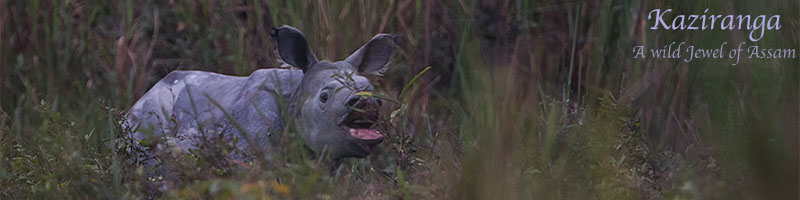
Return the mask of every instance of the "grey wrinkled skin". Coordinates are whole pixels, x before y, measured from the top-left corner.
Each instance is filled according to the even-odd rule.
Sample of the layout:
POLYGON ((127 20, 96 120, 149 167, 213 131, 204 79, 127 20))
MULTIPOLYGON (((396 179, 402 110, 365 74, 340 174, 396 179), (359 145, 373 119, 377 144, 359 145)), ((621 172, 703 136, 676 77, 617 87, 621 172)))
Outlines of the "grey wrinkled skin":
POLYGON ((272 33, 278 45, 278 51, 283 61, 298 69, 260 69, 245 77, 230 76, 200 71, 173 71, 157 83, 133 105, 128 114, 127 126, 136 128, 130 138, 139 142, 154 138, 165 138, 167 142, 155 147, 148 147, 146 152, 137 159, 146 165, 154 165, 156 161, 153 151, 167 149, 184 152, 201 147, 202 138, 216 138, 233 144, 242 153, 229 155, 236 159, 247 159, 260 153, 268 157, 278 143, 273 136, 293 125, 307 146, 317 154, 324 153, 335 159, 350 157, 363 157, 369 154, 369 148, 380 142, 381 138, 367 140, 353 137, 343 123, 353 115, 354 107, 366 110, 380 105, 380 100, 356 95, 359 91, 373 91, 370 82, 360 74, 376 73, 387 64, 395 46, 395 37, 385 34, 378 34, 343 61, 331 62, 318 60, 309 47, 303 34, 293 27, 283 26, 272 33), (288 113, 283 113, 280 102, 285 102, 288 113), (286 114, 293 123, 286 123, 282 114, 286 114))

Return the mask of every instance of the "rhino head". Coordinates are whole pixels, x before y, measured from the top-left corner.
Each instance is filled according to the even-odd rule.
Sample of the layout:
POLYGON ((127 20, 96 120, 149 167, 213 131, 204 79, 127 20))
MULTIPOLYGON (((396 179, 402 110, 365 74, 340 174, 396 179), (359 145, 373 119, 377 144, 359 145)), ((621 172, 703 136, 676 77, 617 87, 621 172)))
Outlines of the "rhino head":
POLYGON ((286 63, 292 66, 303 70, 304 75, 299 85, 289 100, 288 112, 293 125, 307 146, 317 154, 326 154, 333 158, 356 157, 364 157, 369 154, 371 148, 382 141, 383 135, 375 126, 379 116, 378 109, 381 105, 382 101, 378 98, 366 96, 358 92, 371 92, 374 88, 363 74, 374 74, 383 68, 388 62, 395 46, 395 37, 387 34, 378 34, 351 55, 342 61, 331 62, 324 60, 320 61, 311 50, 302 32, 292 27, 284 26, 274 30, 279 56, 286 63))

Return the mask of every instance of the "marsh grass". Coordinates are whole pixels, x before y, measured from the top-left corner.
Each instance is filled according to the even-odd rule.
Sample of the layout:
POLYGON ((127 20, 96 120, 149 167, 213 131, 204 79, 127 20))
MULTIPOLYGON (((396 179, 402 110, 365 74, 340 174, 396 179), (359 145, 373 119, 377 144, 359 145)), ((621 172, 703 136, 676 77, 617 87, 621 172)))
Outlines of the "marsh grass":
MULTIPOLYGON (((782 14, 782 30, 769 33, 757 44, 777 48, 798 48, 800 3, 793 1, 756 2, 750 1, 505 1, 433 1, 411 0, 367 1, 159 1, 137 0, 113 1, 18 1, 0 0, 0 198, 144 198, 155 194, 167 198, 239 198, 336 199, 351 198, 382 199, 585 199, 798 198, 798 138, 800 71, 798 60, 745 60, 736 67, 712 59, 686 63, 673 60, 633 59, 629 53, 633 45, 660 46, 678 40, 706 47, 745 40, 745 32, 700 32, 648 31, 645 13, 655 7, 697 12, 709 8, 720 13, 782 14), (244 162, 226 158, 235 148, 220 138, 205 141, 204 151, 163 152, 163 163, 171 169, 168 177, 151 177, 147 169, 129 162, 132 140, 124 136, 137 127, 123 127, 125 110, 155 82, 174 69, 204 70, 243 76, 259 68, 279 67, 269 33, 271 27, 288 24, 303 30, 316 54, 325 59, 340 60, 379 32, 402 34, 406 42, 401 45, 384 77, 371 77, 378 91, 366 95, 382 95, 397 102, 385 104, 379 128, 387 136, 377 152, 364 159, 349 159, 335 169, 310 153, 292 129, 282 132, 281 148, 270 158, 244 162), (168 180, 170 190, 162 194, 150 187, 150 182, 168 180)), ((151 140, 150 146, 169 141, 151 140)))

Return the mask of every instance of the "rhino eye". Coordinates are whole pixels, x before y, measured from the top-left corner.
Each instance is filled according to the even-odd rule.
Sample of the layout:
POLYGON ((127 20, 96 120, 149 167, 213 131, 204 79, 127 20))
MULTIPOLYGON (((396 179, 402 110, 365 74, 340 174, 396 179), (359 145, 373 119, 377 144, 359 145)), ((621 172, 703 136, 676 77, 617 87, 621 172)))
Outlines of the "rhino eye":
POLYGON ((320 101, 323 103, 326 103, 329 97, 328 93, 326 92, 322 92, 324 93, 321 93, 320 97, 320 101))

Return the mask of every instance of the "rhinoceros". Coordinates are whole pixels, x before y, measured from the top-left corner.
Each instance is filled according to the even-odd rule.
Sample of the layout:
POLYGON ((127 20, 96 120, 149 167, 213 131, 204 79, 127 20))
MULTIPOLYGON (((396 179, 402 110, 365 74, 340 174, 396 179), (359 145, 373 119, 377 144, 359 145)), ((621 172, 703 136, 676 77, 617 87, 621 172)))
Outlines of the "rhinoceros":
MULTIPOLYGON (((204 138, 217 138, 229 143, 242 153, 231 156, 241 159, 251 158, 259 154, 270 155, 278 143, 274 136, 290 127, 298 133, 307 147, 317 154, 324 153, 332 158, 365 157, 375 145, 381 142, 383 135, 375 127, 381 100, 364 94, 375 89, 364 75, 380 73, 388 62, 396 46, 397 37, 389 34, 378 34, 344 60, 334 62, 318 59, 310 48, 302 32, 290 26, 283 26, 273 30, 272 35, 276 41, 278 53, 283 62, 297 69, 274 68, 257 70, 248 76, 232 76, 209 72, 175 70, 160 80, 133 105, 127 115, 127 125, 135 128, 131 135, 134 141, 141 143, 152 137, 167 138, 169 148, 187 151, 197 148, 204 138), (294 123, 287 123, 285 119, 289 119, 294 123)), ((153 164, 155 155, 151 152, 164 146, 151 148, 138 158, 141 162, 153 164)))

